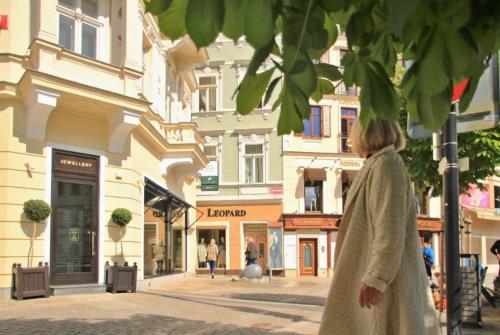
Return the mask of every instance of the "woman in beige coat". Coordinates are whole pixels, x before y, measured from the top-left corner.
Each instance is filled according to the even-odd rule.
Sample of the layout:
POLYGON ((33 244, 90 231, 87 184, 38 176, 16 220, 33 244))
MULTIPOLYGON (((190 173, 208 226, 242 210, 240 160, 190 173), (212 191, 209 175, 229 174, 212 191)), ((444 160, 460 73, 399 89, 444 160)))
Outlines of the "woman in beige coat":
POLYGON ((212 278, 213 279, 214 279, 218 254, 219 252, 218 247, 215 242, 215 239, 211 239, 210 243, 207 248, 207 260, 210 266, 210 270, 212 278))
POLYGON ((405 139, 397 122, 372 119, 364 129, 357 121, 351 132, 351 144, 354 152, 366 159, 363 167, 353 182, 347 197, 344 214, 337 238, 334 275, 324 311, 319 334, 360 335, 423 335, 440 333, 439 323, 431 301, 422 255, 420 249, 416 221, 415 200, 408 173, 397 151, 404 149, 405 139))

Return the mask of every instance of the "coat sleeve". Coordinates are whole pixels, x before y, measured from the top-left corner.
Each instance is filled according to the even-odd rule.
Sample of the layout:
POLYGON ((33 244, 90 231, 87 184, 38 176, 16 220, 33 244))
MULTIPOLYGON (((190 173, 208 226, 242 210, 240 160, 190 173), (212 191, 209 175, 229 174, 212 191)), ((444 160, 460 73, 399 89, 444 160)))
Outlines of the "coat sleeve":
POLYGON ((362 281, 367 285, 383 292, 394 279, 399 271, 402 256, 405 245, 407 216, 407 200, 408 182, 403 165, 400 160, 385 156, 380 158, 373 166, 373 172, 368 181, 368 212, 369 224, 373 232, 373 239, 371 248, 368 252, 368 266, 362 281))

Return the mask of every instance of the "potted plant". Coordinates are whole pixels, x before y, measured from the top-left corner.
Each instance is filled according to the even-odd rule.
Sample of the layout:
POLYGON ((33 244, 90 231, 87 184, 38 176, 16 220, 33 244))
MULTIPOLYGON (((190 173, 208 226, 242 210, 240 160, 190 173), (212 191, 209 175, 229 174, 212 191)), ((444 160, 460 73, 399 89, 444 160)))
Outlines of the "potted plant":
POLYGON ((129 292, 127 291, 136 292, 137 271, 137 265, 135 262, 133 266, 128 266, 128 262, 124 262, 123 247, 123 240, 125 226, 132 220, 132 215, 131 211, 125 208, 117 208, 112 213, 111 219, 116 225, 120 226, 120 244, 121 250, 120 257, 123 264, 121 266, 115 262, 113 266, 106 262, 106 281, 107 289, 113 293, 122 291, 129 292))
POLYGON ((43 224, 51 212, 51 207, 45 201, 32 199, 25 202, 23 208, 23 213, 26 218, 33 222, 33 229, 30 238, 30 242, 27 259, 27 267, 23 268, 20 263, 14 263, 13 268, 13 296, 18 299, 22 299, 26 297, 44 296, 48 298, 49 292, 49 273, 48 262, 44 265, 40 261, 37 267, 33 267, 34 249, 34 242, 37 235, 37 229, 39 224, 43 224))

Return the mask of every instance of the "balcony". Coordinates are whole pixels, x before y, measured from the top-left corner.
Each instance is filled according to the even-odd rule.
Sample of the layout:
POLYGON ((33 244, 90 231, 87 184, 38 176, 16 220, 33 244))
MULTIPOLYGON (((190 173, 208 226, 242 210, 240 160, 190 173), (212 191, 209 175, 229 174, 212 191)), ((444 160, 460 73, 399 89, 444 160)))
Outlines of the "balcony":
POLYGON ((204 141, 199 132, 196 124, 192 122, 184 122, 186 123, 164 124, 161 126, 164 133, 166 152, 163 169, 167 170, 178 165, 189 165, 197 171, 207 165, 208 161, 203 152, 203 146, 204 141))
POLYGON ((349 136, 346 134, 340 134, 338 135, 339 139, 339 144, 340 146, 339 151, 343 153, 352 153, 352 149, 349 143, 349 136))
POLYGON ((165 131, 165 135, 166 141, 168 145, 192 145, 197 146, 202 149, 203 140, 199 132, 196 124, 192 122, 182 122, 184 123, 164 124, 162 129, 165 131))
POLYGON ((120 67, 78 54, 63 48, 59 45, 38 39, 34 39, 30 47, 30 53, 26 63, 29 68, 35 71, 72 82, 79 85, 83 85, 108 92, 126 96, 137 100, 138 96, 139 81, 143 73, 124 67, 120 67))

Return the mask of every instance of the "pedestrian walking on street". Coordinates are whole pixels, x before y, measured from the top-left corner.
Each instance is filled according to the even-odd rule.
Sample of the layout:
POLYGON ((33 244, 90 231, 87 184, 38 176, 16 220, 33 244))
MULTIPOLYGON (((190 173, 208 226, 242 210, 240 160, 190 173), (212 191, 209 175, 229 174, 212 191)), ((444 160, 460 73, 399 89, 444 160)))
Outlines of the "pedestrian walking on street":
POLYGON ((499 269, 498 274, 500 277, 500 240, 496 240, 494 244, 492 246, 490 250, 496 257, 498 261, 499 265, 499 269))
POLYGON ((214 279, 215 275, 217 259, 218 255, 219 252, 218 247, 215 242, 215 239, 211 239, 210 243, 207 248, 207 260, 209 263, 211 275, 212 279, 214 279))
POLYGON ((496 240, 494 244, 492 246, 490 250, 496 257, 498 261, 499 265, 499 268, 497 276, 494 280, 494 283, 493 281, 495 291, 496 291, 500 292, 500 240, 496 240))
POLYGON ((423 252, 424 262, 426 270, 427 276, 428 276, 431 281, 432 279, 432 267, 434 263, 434 253, 432 249, 429 244, 429 240, 425 240, 424 243, 424 247, 423 252))
POLYGON ((348 193, 343 216, 336 242, 334 275, 324 310, 320 328, 320 335, 340 334, 345 335, 417 335, 440 334, 439 320, 433 306, 418 236, 414 193, 410 181, 410 177, 398 152, 404 148, 405 140, 398 122, 376 119, 370 120, 364 128, 358 120, 353 126, 350 138, 353 151, 361 157, 367 159, 353 182, 348 193))
POLYGON ((256 264, 257 255, 257 247, 254 239, 252 238, 248 238, 247 247, 245 253, 246 258, 247 262, 246 264, 247 266, 251 264, 256 264))

